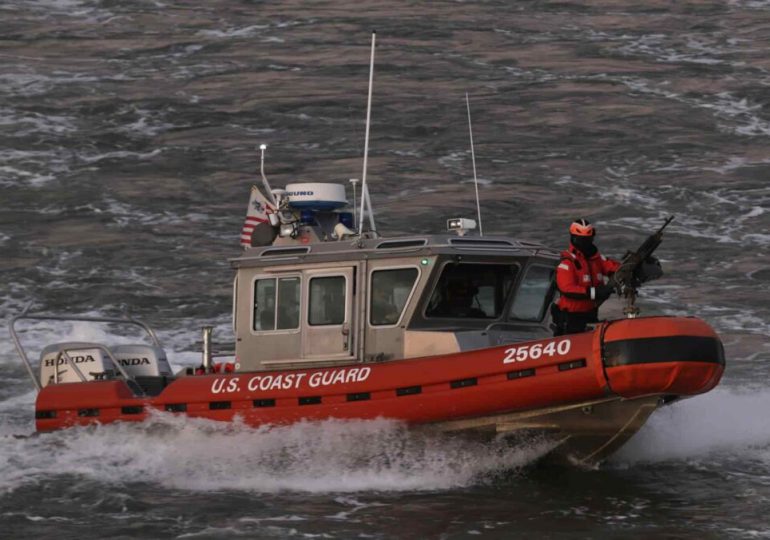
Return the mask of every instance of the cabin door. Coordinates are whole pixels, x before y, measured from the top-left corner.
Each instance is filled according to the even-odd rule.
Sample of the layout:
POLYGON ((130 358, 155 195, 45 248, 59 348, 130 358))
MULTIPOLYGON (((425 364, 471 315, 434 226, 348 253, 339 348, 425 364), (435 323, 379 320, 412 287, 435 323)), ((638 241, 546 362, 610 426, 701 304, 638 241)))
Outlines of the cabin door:
POLYGON ((353 358, 355 349, 354 340, 355 336, 354 295, 354 281, 355 267, 315 270, 304 271, 303 300, 302 305, 305 306, 303 321, 302 344, 303 358, 311 360, 344 360, 353 358))

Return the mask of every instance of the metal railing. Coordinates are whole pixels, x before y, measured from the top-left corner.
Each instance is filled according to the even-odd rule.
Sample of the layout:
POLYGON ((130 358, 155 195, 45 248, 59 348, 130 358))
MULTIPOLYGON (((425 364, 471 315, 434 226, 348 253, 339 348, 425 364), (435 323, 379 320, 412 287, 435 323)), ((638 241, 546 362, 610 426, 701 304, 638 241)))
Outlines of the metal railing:
MULTIPOLYGON (((9 330, 16 349, 30 377, 38 392, 41 390, 42 386, 26 354, 16 329, 17 322, 24 320, 63 321, 64 322, 89 322, 137 326, 144 330, 156 347, 163 349, 154 330, 145 323, 129 316, 122 318, 97 317, 70 315, 61 316, 40 314, 32 315, 27 313, 32 305, 30 302, 24 309, 22 313, 12 318, 9 324, 9 330)), ((105 345, 93 344, 90 348, 96 348, 104 352, 132 390, 139 395, 143 394, 141 387, 120 365, 110 350, 105 345)), ((74 368, 77 375, 84 383, 87 379, 68 355, 66 348, 59 353, 63 354, 68 364, 74 368)), ((55 364, 55 381, 58 382, 58 365, 55 364)))

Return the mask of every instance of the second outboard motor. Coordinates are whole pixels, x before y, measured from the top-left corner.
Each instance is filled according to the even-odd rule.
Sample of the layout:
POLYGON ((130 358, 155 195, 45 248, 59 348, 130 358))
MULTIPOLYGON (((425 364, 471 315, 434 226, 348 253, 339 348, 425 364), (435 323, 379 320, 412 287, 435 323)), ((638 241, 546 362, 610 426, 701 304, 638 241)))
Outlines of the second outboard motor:
POLYGON ((110 348, 117 361, 130 377, 145 377, 172 376, 172 371, 168 362, 164 351, 156 346, 141 344, 136 345, 117 345, 110 348))

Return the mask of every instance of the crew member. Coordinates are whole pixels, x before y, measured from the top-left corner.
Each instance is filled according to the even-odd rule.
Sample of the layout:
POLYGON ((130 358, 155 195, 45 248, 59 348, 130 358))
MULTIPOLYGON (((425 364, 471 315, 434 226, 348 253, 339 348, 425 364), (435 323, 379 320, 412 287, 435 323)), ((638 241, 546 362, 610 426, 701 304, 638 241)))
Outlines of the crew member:
POLYGON ((560 296, 557 304, 553 304, 552 309, 554 336, 559 335, 584 332, 588 323, 597 322, 598 307, 612 294, 613 288, 604 282, 621 266, 619 262, 602 256, 594 244, 595 229, 586 219, 577 219, 570 226, 570 248, 561 253, 561 260, 557 268, 556 281, 560 296))
POLYGON ((387 290, 384 285, 380 287, 374 287, 372 293, 371 318, 371 323, 375 325, 391 325, 397 323, 400 316, 400 311, 396 305, 391 301, 387 290))
POLYGON ((428 316, 459 318, 488 318, 485 312, 479 307, 477 298, 478 288, 467 279, 462 277, 455 279, 450 279, 443 290, 443 295, 439 304, 432 310, 428 311, 428 316))

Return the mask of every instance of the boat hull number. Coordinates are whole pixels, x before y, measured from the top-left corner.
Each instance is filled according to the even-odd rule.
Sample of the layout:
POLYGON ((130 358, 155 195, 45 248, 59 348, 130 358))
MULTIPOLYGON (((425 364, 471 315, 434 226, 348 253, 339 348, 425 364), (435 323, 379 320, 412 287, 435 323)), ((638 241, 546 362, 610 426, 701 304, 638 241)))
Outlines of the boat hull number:
POLYGON ((571 341, 568 339, 557 341, 552 341, 546 344, 538 343, 516 347, 506 349, 503 363, 506 364, 531 360, 536 360, 542 357, 564 356, 568 354, 571 348, 571 341))

